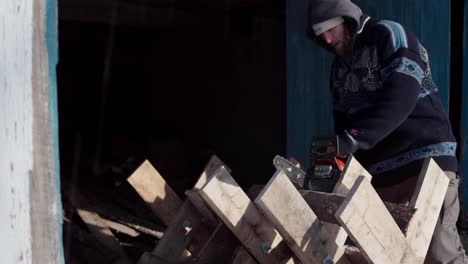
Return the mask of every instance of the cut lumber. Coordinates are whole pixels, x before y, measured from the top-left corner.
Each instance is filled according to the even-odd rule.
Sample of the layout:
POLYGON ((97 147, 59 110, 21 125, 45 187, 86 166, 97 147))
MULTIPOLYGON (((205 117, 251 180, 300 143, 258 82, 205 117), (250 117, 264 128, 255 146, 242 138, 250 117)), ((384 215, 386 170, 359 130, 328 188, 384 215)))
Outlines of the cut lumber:
POLYGON ((197 228, 200 222, 200 218, 194 207, 188 202, 184 202, 177 212, 175 218, 166 230, 163 237, 158 243, 152 253, 165 260, 176 262, 183 262, 191 259, 191 255, 189 251, 186 250, 189 242, 189 233, 193 227, 197 228))
MULTIPOLYGON (((362 175, 369 179, 369 181, 373 178, 358 161, 353 157, 355 156, 350 155, 347 160, 345 167, 342 172, 334 188, 333 193, 342 196, 346 196, 358 177, 362 175)), ((324 223, 329 231, 331 237, 335 237, 336 244, 340 246, 344 244, 348 236, 343 228, 337 225, 332 224, 324 223)))
MULTIPOLYGON (((213 154, 194 187, 193 191, 188 191, 187 199, 183 203, 181 207, 177 212, 174 220, 167 228, 163 237, 159 242, 153 251, 154 254, 168 260, 179 261, 186 261, 198 256, 199 252, 194 252, 201 249, 205 245, 206 241, 192 241, 192 234, 196 234, 203 239, 207 239, 214 232, 215 226, 213 223, 217 223, 216 217, 206 207, 197 190, 197 186, 204 186, 207 180, 211 178, 215 170, 221 167, 226 167, 223 162, 213 154), (213 225, 210 228, 202 224, 204 217, 213 225), (189 247, 192 251, 187 250, 189 247), (194 203, 190 202, 191 199, 194 203)), ((197 236, 195 239, 199 239, 197 236)))
MULTIPOLYGON (((338 195, 330 193, 326 193, 314 191, 302 191, 301 194, 303 198, 315 214, 316 214, 320 221, 323 221, 337 225, 339 225, 339 223, 335 216, 335 214, 338 209, 344 201, 345 197, 338 195)), ((394 204, 395 203, 383 202, 402 232, 406 233, 409 224, 416 210, 406 205, 394 204)))
POLYGON ((103 219, 107 219, 121 224, 129 227, 137 231, 154 237, 158 239, 162 239, 164 228, 155 224, 144 219, 140 219, 132 215, 127 213, 119 207, 102 203, 96 200, 93 200, 93 204, 90 208, 94 211, 98 213, 103 219))
POLYGON ((423 262, 427 253, 432 237, 445 197, 449 183, 449 179, 432 158, 427 158, 425 161, 416 186, 412 199, 409 206, 417 209, 415 214, 409 225, 406 237, 407 242, 413 249, 418 259, 423 262))
POLYGON ((336 212, 336 216, 338 220, 358 247, 369 263, 420 263, 407 243, 405 238, 380 198, 371 185, 369 180, 362 176, 360 176, 355 183, 343 203, 336 212))
POLYGON ((218 226, 201 250, 200 249, 199 254, 195 259, 195 263, 200 264, 225 263, 229 263, 232 260, 235 249, 240 246, 240 243, 231 231, 223 223, 219 223, 218 226))
POLYGON ((353 157, 355 156, 350 155, 337 183, 334 188, 333 193, 339 195, 346 196, 353 186, 359 176, 364 176, 371 182, 372 177, 358 161, 353 157))
POLYGON ((186 190, 185 193, 186 197, 197 210, 202 218, 203 218, 211 224, 216 226, 219 222, 216 217, 211 211, 205 203, 198 192, 193 190, 186 190))
POLYGON ((261 263, 282 263, 290 259, 290 252, 284 244, 280 235, 249 199, 245 193, 235 181, 224 167, 220 167, 200 191, 201 196, 210 207, 223 221, 243 244, 246 249, 261 263))
POLYGON ((86 224, 91 233, 95 236, 97 240, 112 251, 115 256, 115 260, 119 263, 131 263, 120 244, 118 240, 114 236, 111 231, 99 215, 96 213, 83 208, 77 208, 77 213, 86 224))
POLYGON ((221 167, 223 167, 229 172, 231 172, 231 169, 215 155, 212 155, 210 159, 204 169, 201 175, 196 183, 193 188, 194 191, 198 191, 202 189, 205 184, 210 180, 216 170, 217 170, 221 167))
POLYGON ((140 235, 140 233, 131 228, 127 226, 102 217, 101 218, 105 225, 109 227, 111 229, 116 231, 127 235, 132 237, 136 237, 140 235))
POLYGON ((138 193, 153 212, 167 227, 175 217, 177 209, 181 207, 182 202, 178 196, 166 182, 164 179, 148 160, 145 160, 142 164, 127 180, 138 193))
POLYGON ((257 206, 271 222, 285 240, 302 263, 323 263, 325 258, 329 256, 336 256, 335 261, 343 256, 344 248, 340 254, 336 254, 339 249, 333 240, 329 240, 329 236, 328 232, 291 182, 286 174, 281 171, 277 171, 254 201, 257 206))

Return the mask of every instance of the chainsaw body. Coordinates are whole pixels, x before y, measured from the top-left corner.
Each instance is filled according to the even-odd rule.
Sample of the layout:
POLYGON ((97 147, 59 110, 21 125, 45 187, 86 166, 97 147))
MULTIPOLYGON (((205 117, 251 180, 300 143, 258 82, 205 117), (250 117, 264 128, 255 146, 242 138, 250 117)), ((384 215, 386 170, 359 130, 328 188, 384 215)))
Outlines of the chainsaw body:
POLYGON ((325 192, 332 192, 335 185, 338 180, 342 170, 344 169, 344 162, 338 158, 324 158, 315 160, 311 169, 306 172, 288 160, 278 155, 274 158, 273 162, 276 168, 283 171, 295 186, 299 189, 311 190, 325 192))

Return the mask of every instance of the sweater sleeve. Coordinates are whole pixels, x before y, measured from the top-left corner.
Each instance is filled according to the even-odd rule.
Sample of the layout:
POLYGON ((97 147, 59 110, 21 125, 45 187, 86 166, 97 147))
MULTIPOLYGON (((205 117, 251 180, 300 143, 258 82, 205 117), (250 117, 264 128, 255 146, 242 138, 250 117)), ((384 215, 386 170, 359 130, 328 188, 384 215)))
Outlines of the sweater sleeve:
POLYGON ((419 44, 416 38, 399 24, 389 21, 380 21, 372 30, 372 40, 376 43, 377 51, 381 67, 381 73, 382 87, 376 91, 376 98, 374 102, 370 107, 348 116, 348 125, 353 127, 346 127, 343 134, 339 135, 340 154, 348 154, 353 153, 360 149, 370 149, 396 129, 406 120, 415 107, 418 100, 418 96, 421 90, 421 83, 424 77, 424 70, 426 66, 419 54, 419 44))

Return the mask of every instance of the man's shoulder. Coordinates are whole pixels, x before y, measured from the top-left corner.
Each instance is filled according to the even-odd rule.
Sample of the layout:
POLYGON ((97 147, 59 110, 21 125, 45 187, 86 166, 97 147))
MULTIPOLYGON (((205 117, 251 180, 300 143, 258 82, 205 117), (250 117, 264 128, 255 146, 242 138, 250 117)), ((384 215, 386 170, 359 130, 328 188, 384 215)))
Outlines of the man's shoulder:
POLYGON ((366 32, 368 36, 379 38, 377 37, 382 37, 395 36, 398 38, 403 38, 407 35, 406 32, 407 32, 405 27, 401 24, 397 22, 390 20, 372 20, 367 28, 366 32))
POLYGON ((395 52, 401 48, 408 49, 417 50, 418 45, 418 41, 414 34, 401 24, 397 22, 390 20, 372 20, 367 30, 366 38, 367 38, 373 43, 377 44, 377 46, 383 47, 391 52, 395 52))

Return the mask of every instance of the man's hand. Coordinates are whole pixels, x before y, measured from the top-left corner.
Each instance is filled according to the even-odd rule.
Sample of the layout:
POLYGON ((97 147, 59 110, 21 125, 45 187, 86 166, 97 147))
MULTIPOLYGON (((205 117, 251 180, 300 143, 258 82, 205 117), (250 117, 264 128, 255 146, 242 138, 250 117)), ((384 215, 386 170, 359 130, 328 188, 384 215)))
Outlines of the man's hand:
POLYGON ((320 159, 335 158, 337 155, 337 139, 336 135, 331 137, 315 137, 312 139, 311 148, 311 155, 313 159, 320 159))
POLYGON ((295 165, 295 167, 300 168, 298 169, 302 169, 302 167, 300 163, 293 157, 289 157, 288 160, 288 161, 295 165))

